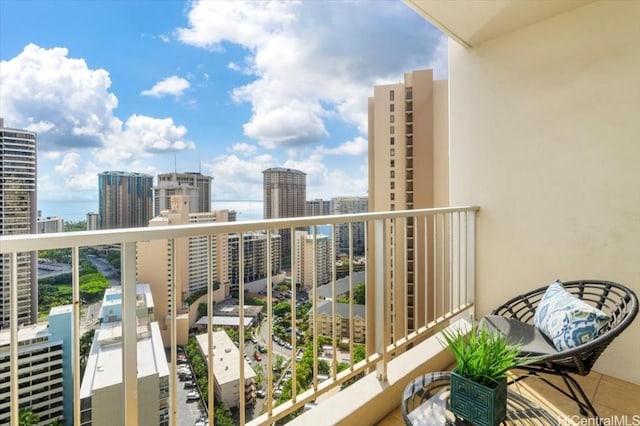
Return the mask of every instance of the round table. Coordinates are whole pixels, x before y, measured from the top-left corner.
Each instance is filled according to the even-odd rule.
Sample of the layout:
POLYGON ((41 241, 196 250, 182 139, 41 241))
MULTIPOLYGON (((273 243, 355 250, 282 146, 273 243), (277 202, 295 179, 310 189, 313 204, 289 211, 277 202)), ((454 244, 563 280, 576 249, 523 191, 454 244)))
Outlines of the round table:
MULTIPOLYGON (((435 372, 426 374, 415 379, 405 388, 402 400, 402 411, 404 419, 407 425, 468 425, 471 424, 453 414, 448 409, 450 377, 450 372, 435 372)), ((503 424, 559 425, 558 419, 532 401, 517 393, 508 390, 507 407, 507 416, 503 424)))

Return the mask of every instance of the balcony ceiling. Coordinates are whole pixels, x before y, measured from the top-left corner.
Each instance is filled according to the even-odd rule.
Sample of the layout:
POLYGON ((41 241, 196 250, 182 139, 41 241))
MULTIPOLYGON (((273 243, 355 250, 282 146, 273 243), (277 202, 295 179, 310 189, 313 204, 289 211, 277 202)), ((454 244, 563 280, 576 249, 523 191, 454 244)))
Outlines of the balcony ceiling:
POLYGON ((595 0, 404 0, 405 3, 438 28, 467 47, 472 47, 492 38, 515 30, 593 2, 595 0))

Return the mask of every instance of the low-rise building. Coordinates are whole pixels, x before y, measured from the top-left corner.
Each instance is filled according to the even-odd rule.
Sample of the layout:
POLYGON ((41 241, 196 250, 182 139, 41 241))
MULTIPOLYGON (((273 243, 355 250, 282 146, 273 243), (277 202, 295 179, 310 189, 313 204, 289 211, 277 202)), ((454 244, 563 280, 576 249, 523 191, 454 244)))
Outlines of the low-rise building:
MULTIPOLYGON (((247 361, 243 359, 238 349, 228 336, 225 331, 215 331, 213 334, 213 366, 215 385, 215 395, 229 408, 233 408, 239 406, 240 400, 240 390, 244 390, 245 401, 247 405, 255 404, 256 394, 255 380, 256 374, 247 361), (240 386, 240 366, 241 358, 244 365, 244 386, 240 386)), ((208 334, 201 334, 196 336, 198 343, 200 352, 206 361, 208 361, 208 334)))
MULTIPOLYGON (((359 343, 364 343, 366 339, 366 305, 356 304, 351 304, 351 309, 349 303, 336 303, 336 313, 333 312, 333 304, 331 300, 326 300, 319 303, 317 308, 318 316, 318 333, 324 336, 333 337, 333 329, 334 323, 338 328, 336 331, 336 336, 342 339, 350 339, 350 324, 352 321, 353 331, 353 341, 359 343), (353 317, 349 314, 352 309, 353 317)), ((309 310, 309 320, 312 327, 313 322, 313 310, 309 310)))

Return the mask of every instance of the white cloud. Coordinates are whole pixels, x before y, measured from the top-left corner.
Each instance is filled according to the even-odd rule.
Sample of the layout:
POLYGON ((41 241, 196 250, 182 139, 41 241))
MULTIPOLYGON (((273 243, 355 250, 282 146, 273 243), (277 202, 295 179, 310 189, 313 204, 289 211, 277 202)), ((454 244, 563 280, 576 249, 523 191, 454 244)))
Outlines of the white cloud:
POLYGON ((140 95, 160 98, 169 95, 179 97, 184 93, 184 91, 190 87, 189 81, 183 78, 174 75, 166 78, 158 82, 150 89, 142 91, 140 95))
POLYGON ((232 145, 232 151, 247 154, 251 154, 257 151, 257 146, 253 145, 247 143, 241 142, 243 143, 237 143, 232 145))
POLYGON ((353 156, 366 154, 368 150, 368 141, 362 137, 358 136, 352 140, 344 142, 344 143, 336 148, 319 148, 319 151, 327 155, 351 155, 353 156))
POLYGON ((233 155, 223 155, 215 158, 212 163, 206 163, 202 165, 209 170, 214 179, 213 184, 214 188, 212 198, 217 199, 262 199, 263 195, 263 178, 262 171, 269 168, 277 165, 277 160, 269 155, 258 155, 244 159, 232 154, 233 155))
POLYGON ((155 169, 144 162, 153 156, 163 153, 194 149, 195 144, 186 138, 187 128, 174 123, 173 118, 156 118, 138 114, 131 115, 124 123, 113 114, 119 101, 110 90, 111 82, 108 71, 101 69, 90 69, 84 59, 70 58, 68 50, 63 48, 42 48, 30 43, 16 57, 0 62, 0 109, 8 126, 38 131, 39 190, 48 197, 71 198, 80 191, 91 191, 91 198, 96 196, 96 175, 99 171, 111 168, 126 170, 136 168, 140 171, 155 169))
POLYGON ((195 148, 195 143, 184 139, 188 130, 183 126, 176 126, 171 118, 160 119, 141 115, 133 115, 126 121, 123 131, 109 135, 107 142, 104 147, 96 151, 96 157, 102 159, 103 163, 113 166, 122 165, 128 165, 128 162, 137 159, 148 158, 155 154, 178 151, 195 148))
POLYGON ((102 135, 117 131, 121 122, 112 114, 119 101, 109 90, 111 83, 108 72, 101 69, 93 70, 88 68, 86 62, 82 59, 68 58, 68 49, 60 48, 45 49, 30 43, 16 57, 0 63, 0 107, 7 123, 12 126, 31 129, 39 132, 39 150, 46 151, 61 148, 83 148, 100 146, 103 142, 102 135))
POLYGON ((211 50, 224 50, 224 43, 233 43, 245 47, 249 53, 243 65, 232 61, 228 68, 244 73, 250 72, 255 80, 233 91, 232 98, 237 102, 249 102, 252 106, 252 117, 244 126, 245 134, 268 148, 299 146, 317 144, 328 136, 326 119, 336 118, 356 127, 364 135, 367 130, 367 97, 372 95, 374 85, 383 82, 401 81, 404 72, 429 66, 443 66, 438 45, 442 34, 400 2, 286 2, 194 1, 188 13, 189 27, 176 30, 177 38, 185 43, 211 50))

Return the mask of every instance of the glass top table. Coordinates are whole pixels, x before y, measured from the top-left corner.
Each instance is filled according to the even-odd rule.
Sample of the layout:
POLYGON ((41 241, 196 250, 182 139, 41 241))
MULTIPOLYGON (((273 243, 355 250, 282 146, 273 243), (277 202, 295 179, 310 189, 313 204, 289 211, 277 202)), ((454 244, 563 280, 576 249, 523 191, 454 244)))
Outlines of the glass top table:
MULTIPOLYGON (((426 426, 447 425, 469 425, 469 423, 448 411, 450 376, 449 372, 435 372, 426 374, 415 379, 405 387, 402 400, 402 414, 407 425, 422 425, 426 426)), ((503 424, 512 425, 559 425, 558 419, 532 401, 517 393, 508 390, 507 407, 507 416, 503 424)))

